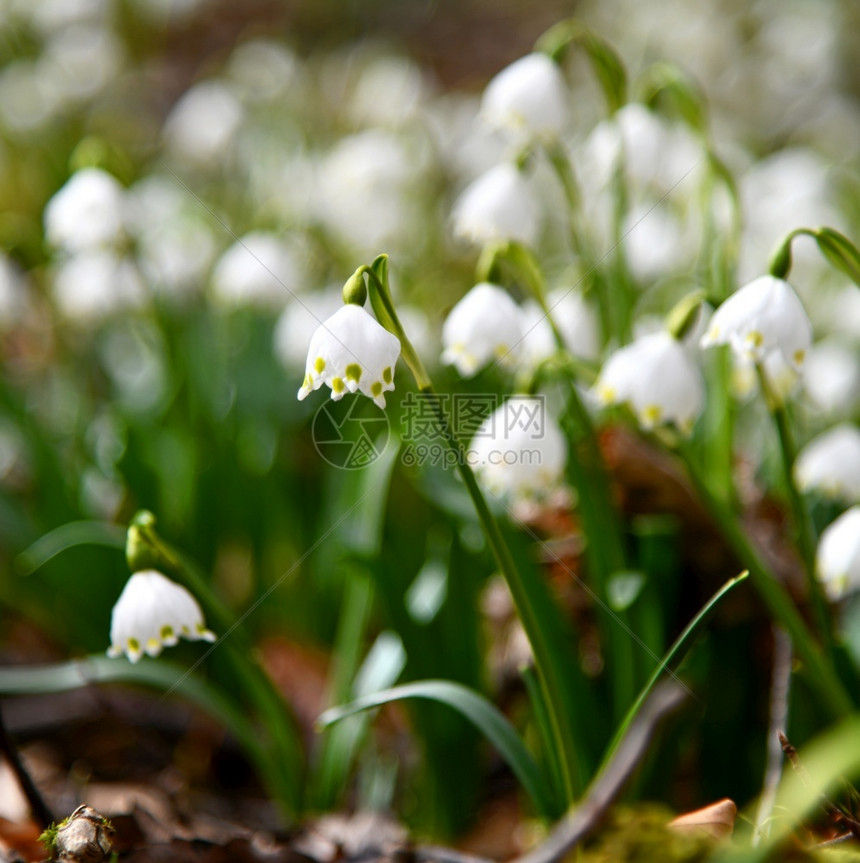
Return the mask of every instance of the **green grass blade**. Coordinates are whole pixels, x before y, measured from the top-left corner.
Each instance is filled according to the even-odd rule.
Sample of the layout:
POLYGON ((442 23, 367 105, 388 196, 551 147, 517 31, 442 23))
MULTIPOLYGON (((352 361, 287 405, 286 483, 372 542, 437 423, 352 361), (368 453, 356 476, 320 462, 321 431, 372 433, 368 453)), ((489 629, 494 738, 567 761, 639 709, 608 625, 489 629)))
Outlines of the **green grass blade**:
POLYGON ((550 815, 559 808, 554 805, 541 771, 515 730, 505 716, 490 702, 480 694, 460 684, 441 680, 426 680, 411 683, 389 689, 355 700, 349 704, 327 710, 316 720, 319 726, 324 727, 361 711, 380 706, 394 701, 411 698, 422 698, 444 704, 454 709, 475 725, 498 750, 510 767, 531 799, 537 811, 544 815, 550 815))
POLYGON ((49 532, 36 541, 16 558, 16 568, 23 575, 30 575, 50 560, 67 549, 82 545, 99 545, 117 549, 121 552, 125 550, 126 532, 123 527, 106 522, 84 520, 65 524, 49 532))
POLYGON ((663 659, 654 671, 619 726, 605 753, 599 772, 609 763, 625 734, 636 718, 649 695, 663 675, 674 672, 688 652, 695 639, 725 596, 748 577, 749 572, 745 571, 739 575, 725 583, 711 598, 687 626, 671 646, 663 659))

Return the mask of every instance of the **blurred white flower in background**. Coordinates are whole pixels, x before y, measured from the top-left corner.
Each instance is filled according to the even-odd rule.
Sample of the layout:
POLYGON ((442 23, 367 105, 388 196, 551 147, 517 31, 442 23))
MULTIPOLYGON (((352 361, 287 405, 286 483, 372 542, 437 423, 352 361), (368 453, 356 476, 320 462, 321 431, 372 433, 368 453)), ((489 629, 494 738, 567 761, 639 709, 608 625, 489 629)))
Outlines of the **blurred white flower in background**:
POLYGON ((682 344, 666 331, 662 330, 641 337, 611 354, 604 365, 594 386, 594 394, 603 405, 628 404, 642 427, 649 430, 664 424, 674 424, 682 433, 689 434, 704 404, 705 391, 701 373, 682 344))
POLYGON ((514 395, 487 417, 473 437, 466 451, 467 460, 482 487, 505 502, 512 503, 549 498, 563 486, 567 459, 567 441, 559 425, 546 409, 545 399, 514 395))
POLYGON ((215 80, 207 80, 194 85, 176 103, 165 121, 163 131, 165 146, 170 154, 191 166, 209 168, 221 163, 228 154, 243 121, 244 110, 231 85, 226 82, 215 80))
POLYGON ((860 503, 860 430, 855 425, 844 423, 832 428, 809 441, 798 454, 794 467, 794 476, 798 486, 802 491, 815 490, 826 496, 849 503, 860 503))
POLYGON ((832 601, 837 601, 860 588, 860 505, 855 505, 844 512, 822 531, 816 555, 816 574, 823 584, 827 595, 832 601))
POLYGON ((467 186, 454 203, 452 214, 452 228, 455 236, 480 245, 497 241, 514 240, 530 246, 534 245, 538 236, 539 225, 538 204, 528 180, 514 164, 505 162, 490 169, 467 186))
POLYGON ((564 130, 570 117, 570 95, 560 67, 547 54, 535 52, 520 58, 497 74, 487 85, 484 91, 480 108, 480 115, 491 127, 515 134, 515 138, 558 138, 564 130))
POLYGON ((56 93, 57 101, 62 104, 91 99, 117 77, 123 65, 123 48, 117 37, 106 28, 87 25, 76 25, 60 31, 45 44, 40 62, 47 80, 56 93))
POLYGON ((44 66, 37 61, 22 59, 7 64, 0 71, 0 118, 4 127, 9 130, 20 133, 31 132, 38 129, 53 117, 59 107, 59 97, 44 66))
MULTIPOLYGON (((815 408, 829 416, 848 416, 855 412, 860 402, 860 356, 856 347, 841 339, 831 338, 814 343, 810 350, 804 366, 804 390, 815 408)), ((854 322, 854 334, 860 337, 860 314, 854 322)), ((853 293, 860 295, 856 288, 852 288, 853 293)))
POLYGON ((377 254, 380 249, 412 251, 422 248, 427 240, 420 193, 423 175, 429 164, 430 155, 420 140, 382 129, 370 129, 339 139, 317 163, 316 186, 311 202, 317 217, 339 242, 344 243, 359 255, 377 254))
POLYGON ((303 61, 283 43, 274 39, 260 38, 241 43, 232 51, 226 71, 227 77, 235 84, 237 93, 243 102, 249 104, 274 102, 278 99, 293 105, 299 102, 307 85, 303 61))
POLYGON ((624 218, 622 229, 624 251, 632 274, 638 282, 651 282, 662 277, 682 273, 691 266, 695 247, 689 234, 690 222, 683 223, 671 208, 662 204, 650 206, 643 204, 631 208, 624 218))
POLYGON ((745 360, 763 363, 771 353, 779 353, 785 364, 800 371, 811 343, 812 327, 802 303, 788 282, 769 275, 760 277, 742 287, 722 303, 712 316, 707 330, 700 343, 703 348, 727 343, 736 355, 745 360))
POLYGON ((370 58, 353 74, 351 92, 347 95, 346 112, 349 119, 358 126, 396 127, 415 122, 431 94, 431 87, 424 70, 412 60, 402 56, 381 55, 370 58))
MULTIPOLYGON (((739 263, 739 277, 743 282, 752 279, 761 268, 761 261, 767 260, 778 242, 794 228, 827 225, 839 229, 846 228, 835 204, 829 176, 830 164, 812 149, 796 147, 779 151, 754 163, 738 180, 744 222, 739 263)), ((792 275, 800 283, 814 284, 823 276, 829 276, 828 268, 812 240, 800 238, 792 244, 792 275)))
POLYGON ((308 283, 307 264, 307 253, 301 239, 293 234, 281 238, 269 232, 256 231, 239 238, 224 252, 215 265, 211 279, 212 296, 218 303, 228 307, 252 306, 280 310, 297 293, 305 289, 308 283))
MULTIPOLYGON (((777 404, 782 404, 797 393, 801 379, 801 375, 797 367, 788 363, 780 352, 772 351, 766 355, 763 361, 759 361, 767 383, 768 395, 775 400, 777 404)), ((748 400, 760 391, 760 383, 755 359, 747 355, 735 356, 731 373, 730 384, 733 395, 740 400, 748 400)), ((804 376, 806 370, 804 365, 804 376)))
POLYGON ((443 350, 441 358, 443 363, 454 365, 461 376, 472 377, 482 368, 491 362, 497 362, 504 367, 510 367, 518 361, 522 346, 524 312, 503 288, 486 282, 475 285, 452 308, 443 324, 442 337, 443 350))
POLYGON ((304 381, 298 393, 299 401, 326 383, 331 389, 333 401, 340 400, 347 392, 354 393, 359 391, 370 398, 381 408, 386 407, 384 392, 394 390, 393 373, 400 351, 400 343, 397 337, 386 330, 360 306, 348 302, 318 327, 312 336, 308 350, 304 381))
MULTIPOLYGON (((561 336, 565 348, 574 356, 589 360, 595 359, 599 352, 599 331, 596 313, 589 302, 577 290, 561 288, 550 292, 547 298, 547 306, 561 336)), ((528 366, 535 366, 555 353, 558 348, 549 320, 536 301, 530 300, 522 305, 524 335, 522 353, 523 362, 528 366)))
POLYGON ((71 254, 97 249, 118 244, 125 236, 125 190, 113 176, 98 168, 85 168, 74 173, 62 188, 56 192, 46 205, 43 216, 46 240, 53 246, 71 254))
POLYGON ((216 635, 206 628, 203 614, 198 603, 187 589, 155 570, 145 570, 133 573, 112 610, 109 656, 116 657, 125 654, 131 662, 136 662, 145 654, 154 657, 159 655, 163 648, 176 645, 180 637, 190 640, 216 641, 216 635))
POLYGON ((153 288, 161 291, 169 298, 183 297, 202 290, 205 275, 215 257, 216 243, 211 229, 205 218, 208 214, 195 199, 172 179, 158 174, 149 174, 127 190, 128 229, 136 241, 136 254, 141 273, 153 288))
POLYGON ((141 307, 147 301, 147 290, 134 264, 109 250, 97 250, 79 254, 58 263, 53 273, 52 293, 54 301, 61 316, 69 321, 82 326, 97 324, 118 313, 141 307))

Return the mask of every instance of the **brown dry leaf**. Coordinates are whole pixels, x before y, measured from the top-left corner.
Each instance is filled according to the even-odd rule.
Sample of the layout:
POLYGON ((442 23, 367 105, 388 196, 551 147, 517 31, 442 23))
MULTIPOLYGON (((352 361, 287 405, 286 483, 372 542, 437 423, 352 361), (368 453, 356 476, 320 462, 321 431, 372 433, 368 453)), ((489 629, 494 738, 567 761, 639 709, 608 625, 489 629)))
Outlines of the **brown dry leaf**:
POLYGON ((726 797, 722 800, 694 811, 683 814, 670 821, 668 827, 680 833, 697 833, 707 835, 718 840, 730 837, 733 831, 734 823, 737 812, 737 807, 735 803, 726 797))
POLYGON ((41 830, 34 822, 27 820, 19 822, 12 822, 0 816, 0 860, 8 860, 23 859, 27 861, 42 861, 46 856, 46 849, 39 840, 41 830))

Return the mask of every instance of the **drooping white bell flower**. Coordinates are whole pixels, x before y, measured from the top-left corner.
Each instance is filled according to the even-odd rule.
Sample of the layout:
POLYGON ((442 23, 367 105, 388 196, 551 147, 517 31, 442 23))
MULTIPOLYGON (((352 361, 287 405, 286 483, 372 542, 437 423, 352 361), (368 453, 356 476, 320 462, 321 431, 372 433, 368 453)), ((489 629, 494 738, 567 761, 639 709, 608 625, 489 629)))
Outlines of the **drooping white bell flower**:
POLYGON ((542 137, 556 137, 562 132, 569 117, 569 92, 560 68, 547 54, 534 52, 519 59, 498 73, 488 84, 483 93, 480 110, 481 116, 493 127, 511 132, 542 137))
MULTIPOLYGON (((767 396, 777 404, 783 404, 797 392, 802 375, 795 366, 788 363, 779 351, 770 351, 759 364, 767 384, 767 396)), ((742 400, 749 399, 760 390, 760 382, 755 360, 745 356, 737 356, 731 371, 730 383, 734 396, 742 400)))
POLYGON ((133 573, 112 610, 109 656, 116 657, 125 653, 131 662, 137 662, 144 653, 153 657, 159 655, 164 647, 176 645, 180 637, 192 640, 216 641, 216 635, 206 628, 201 608, 188 590, 155 570, 146 570, 133 573))
POLYGON ((317 328, 312 337, 308 351, 304 382, 298 393, 298 399, 302 400, 311 392, 326 384, 332 389, 332 400, 340 400, 346 392, 360 392, 371 398, 381 408, 385 407, 384 392, 394 390, 393 373, 400 351, 400 340, 384 328, 360 306, 348 302, 317 328))
POLYGON ((443 363, 454 365, 461 376, 472 377, 483 367, 494 360, 506 367, 512 366, 520 355, 524 318, 523 311, 502 287, 484 282, 476 285, 452 308, 443 326, 442 336, 443 350, 441 358, 443 363))
POLYGON ((122 238, 124 229, 124 189, 114 177, 101 169, 86 168, 77 171, 47 203, 44 213, 45 237, 51 245, 71 254, 99 249, 115 244, 122 238))
POLYGON ((727 343, 739 357, 758 362, 764 361, 769 354, 778 351, 786 363, 799 372, 811 343, 812 327, 802 303, 787 281, 768 275, 758 278, 741 288, 721 304, 712 317, 707 331, 701 341, 702 348, 727 343))
POLYGON ((816 573, 830 599, 835 601, 860 588, 860 505, 855 505, 843 513, 828 526, 821 534, 816 556, 816 573))
POLYGON ((794 467, 794 474, 798 487, 803 490, 817 489, 825 496, 852 503, 860 501, 860 429, 847 422, 834 427, 811 440, 798 454, 794 467))
POLYGON ((704 387, 700 372, 681 343, 665 330, 639 337, 632 343, 614 352, 605 363, 594 388, 598 400, 605 405, 614 404, 629 404, 641 426, 649 430, 659 425, 673 423, 682 432, 689 433, 695 420, 702 408, 704 400, 704 387))
POLYGON ((567 456, 566 439, 559 425, 546 409, 545 399, 539 396, 512 396, 486 418, 470 442, 466 455, 469 464, 474 470, 479 483, 488 491, 506 501, 513 502, 547 498, 563 485, 567 456))
MULTIPOLYGON (((847 339, 829 338, 817 342, 813 345, 805 362, 804 375, 804 390, 816 409, 831 417, 845 417, 853 415, 860 404, 860 353, 847 339)), ((847 318, 843 325, 854 326, 855 334, 860 332, 860 304, 858 304, 857 313, 847 318)), ((854 293, 860 294, 854 287, 854 293)))
POLYGON ((490 169, 468 185, 455 202, 452 214, 453 234, 458 237, 480 245, 492 242, 514 240, 530 246, 534 245, 538 235, 538 209, 534 195, 527 180, 514 164, 502 163, 490 169))

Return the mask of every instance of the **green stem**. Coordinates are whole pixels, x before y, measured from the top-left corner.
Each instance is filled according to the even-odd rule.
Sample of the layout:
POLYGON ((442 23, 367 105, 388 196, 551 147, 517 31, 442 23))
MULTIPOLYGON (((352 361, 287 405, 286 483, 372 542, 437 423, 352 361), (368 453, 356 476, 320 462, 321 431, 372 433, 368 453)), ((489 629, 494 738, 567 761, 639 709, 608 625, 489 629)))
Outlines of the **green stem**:
POLYGON ((788 420, 786 408, 772 393, 764 369, 760 363, 756 363, 756 371, 763 394, 777 429, 780 453, 785 482, 809 593, 820 633, 832 656, 833 639, 827 605, 822 587, 815 575, 815 543, 812 524, 807 508, 794 480, 794 465, 796 458, 796 449, 788 420))
MULTIPOLYGON (((292 815, 300 811, 302 803, 302 777, 304 770, 298 725, 285 700, 265 671, 253 657, 252 647, 226 607, 194 565, 160 538, 154 528, 154 517, 142 519, 138 518, 129 530, 136 530, 138 539, 145 548, 181 578, 201 601, 210 619, 215 621, 222 634, 216 645, 226 648, 226 656, 237 679, 246 687, 247 693, 257 709, 270 737, 278 776, 275 793, 292 815)), ((271 780, 271 769, 266 777, 271 780)))
POLYGON ((686 448, 680 447, 688 469, 688 473, 701 499, 721 529, 724 537, 749 571, 752 584, 774 618, 789 634, 801 659, 806 663, 810 682, 834 717, 842 717, 852 712, 854 706, 829 661, 825 659, 788 593, 765 564, 738 523, 736 516, 726 504, 712 493, 698 472, 695 460, 686 448))
POLYGON ((564 783, 565 798, 568 805, 575 803, 577 791, 585 787, 588 778, 575 746, 573 732, 575 722, 570 699, 566 697, 568 672, 565 668, 565 658, 557 653, 534 605, 530 591, 518 570, 496 519, 489 507, 466 458, 466 454, 454 434, 441 401, 424 366, 399 321, 386 283, 384 267, 381 278, 374 266, 366 270, 369 276, 370 294, 373 307, 382 311, 394 333, 400 340, 404 358, 412 371, 420 392, 429 398, 446 444, 454 455, 458 471, 464 483, 495 559, 511 593, 521 621, 532 648, 550 718, 564 783))

